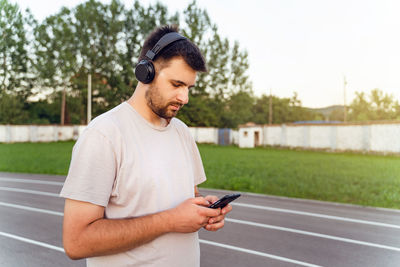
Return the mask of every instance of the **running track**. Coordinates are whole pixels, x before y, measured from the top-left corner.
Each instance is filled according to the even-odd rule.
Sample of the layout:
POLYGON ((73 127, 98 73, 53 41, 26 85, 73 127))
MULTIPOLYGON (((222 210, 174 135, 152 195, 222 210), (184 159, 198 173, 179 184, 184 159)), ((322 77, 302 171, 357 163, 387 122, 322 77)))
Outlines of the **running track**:
MULTIPOLYGON (((270 266, 339 266, 343 267, 388 266, 400 266, 400 211, 396 210, 380 209, 277 197, 244 194, 241 198, 234 202, 232 211, 227 218, 225 227, 217 233, 200 230, 201 248, 201 267, 270 266)), ((58 196, 65 177, 58 176, 0 173, 0 266, 85 266, 85 260, 75 261, 69 260, 63 252, 61 231, 62 227, 62 216, 64 200, 58 196)), ((200 189, 202 194, 225 195, 226 191, 200 189)))

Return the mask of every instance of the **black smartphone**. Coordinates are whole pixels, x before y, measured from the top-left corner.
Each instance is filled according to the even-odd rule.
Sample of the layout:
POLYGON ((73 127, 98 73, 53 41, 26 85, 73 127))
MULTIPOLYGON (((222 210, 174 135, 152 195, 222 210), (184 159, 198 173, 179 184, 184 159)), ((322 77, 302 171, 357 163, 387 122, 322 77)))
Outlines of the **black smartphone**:
POLYGON ((241 196, 241 194, 229 194, 224 196, 209 206, 209 208, 217 209, 218 208, 222 208, 226 206, 227 204, 241 196))

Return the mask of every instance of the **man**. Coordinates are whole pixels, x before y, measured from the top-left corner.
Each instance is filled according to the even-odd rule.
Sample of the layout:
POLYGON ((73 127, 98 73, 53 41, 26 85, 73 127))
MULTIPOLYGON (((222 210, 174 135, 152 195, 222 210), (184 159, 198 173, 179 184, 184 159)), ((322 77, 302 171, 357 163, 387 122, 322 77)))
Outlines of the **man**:
POLYGON ((197 72, 206 70, 204 59, 197 47, 187 39, 177 34, 175 27, 165 26, 156 29, 145 41, 136 71, 139 82, 132 97, 126 102, 99 116, 90 123, 78 140, 74 147, 69 172, 60 196, 66 197, 64 214, 63 237, 64 247, 68 256, 73 259, 87 258, 87 266, 199 266, 199 244, 197 231, 202 227, 210 231, 215 231, 224 227, 224 216, 233 208, 229 205, 222 209, 211 209, 206 207, 216 201, 218 197, 212 196, 200 197, 197 186, 206 179, 198 149, 185 124, 174 117, 182 106, 188 102, 189 89, 194 86, 197 72))

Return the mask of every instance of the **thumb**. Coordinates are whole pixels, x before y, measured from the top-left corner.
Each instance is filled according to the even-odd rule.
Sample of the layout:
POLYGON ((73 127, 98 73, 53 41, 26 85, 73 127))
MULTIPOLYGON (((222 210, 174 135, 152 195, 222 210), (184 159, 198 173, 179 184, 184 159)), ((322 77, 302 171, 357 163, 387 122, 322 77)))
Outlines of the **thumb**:
POLYGON ((197 198, 193 198, 193 203, 199 205, 204 206, 208 206, 210 205, 209 201, 208 201, 203 197, 195 197, 197 198))

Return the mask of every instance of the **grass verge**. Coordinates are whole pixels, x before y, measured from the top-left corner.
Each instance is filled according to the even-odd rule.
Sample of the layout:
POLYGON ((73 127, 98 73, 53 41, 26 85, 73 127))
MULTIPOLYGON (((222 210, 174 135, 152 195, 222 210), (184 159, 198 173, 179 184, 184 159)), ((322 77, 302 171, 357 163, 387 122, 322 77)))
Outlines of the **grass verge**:
POLYGON ((309 151, 299 151, 268 148, 240 149, 236 147, 225 147, 205 145, 199 145, 208 180, 201 186, 205 187, 236 190, 291 197, 311 199, 391 208, 400 208, 400 157, 392 156, 362 155, 351 153, 333 153, 309 151))
MULTIPOLYGON (((393 156, 363 155, 351 153, 334 153, 307 151, 299 151, 269 148, 241 149, 231 146, 225 147, 201 144, 199 147, 208 179, 201 187, 224 189, 291 197, 311 199, 399 209, 400 205, 400 157, 393 156)), ((67 175, 72 148, 75 142, 59 142, 57 143, 32 143, 0 144, 0 171, 34 173, 56 174, 67 175)))

